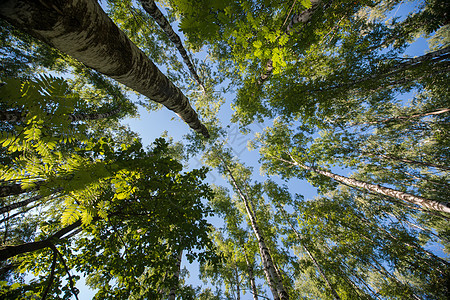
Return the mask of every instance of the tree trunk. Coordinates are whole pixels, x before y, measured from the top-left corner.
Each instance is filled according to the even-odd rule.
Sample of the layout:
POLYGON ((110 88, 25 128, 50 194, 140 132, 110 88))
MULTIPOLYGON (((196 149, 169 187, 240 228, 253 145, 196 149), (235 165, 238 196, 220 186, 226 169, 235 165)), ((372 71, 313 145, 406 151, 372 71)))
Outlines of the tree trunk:
POLYGON ((336 300, 340 300, 340 298, 338 295, 336 291, 332 286, 328 278, 324 272, 322 268, 308 248, 302 241, 300 235, 296 229, 294 227, 288 218, 284 209, 280 207, 281 208, 279 208, 285 219, 295 234, 297 238, 297 239, 301 246, 307 254, 319 272, 330 290, 333 296, 336 300))
POLYGON ((9 215, 3 219, 1 221, 0 219, 0 224, 7 222, 12 219, 21 214, 25 214, 26 213, 30 210, 35 208, 39 206, 38 205, 34 205, 36 206, 29 207, 26 209, 22 211, 17 212, 11 215, 9 215))
POLYGON ((240 292, 241 294, 240 290, 239 275, 236 265, 235 263, 234 268, 235 273, 236 289, 236 300, 240 300, 240 292))
POLYGON ((355 179, 342 176, 326 171, 324 171, 299 163, 291 156, 292 161, 291 163, 300 167, 307 170, 323 175, 345 184, 362 188, 375 193, 380 194, 408 202, 418 205, 427 209, 448 213, 450 213, 450 207, 447 203, 443 203, 438 201, 425 198, 396 190, 389 188, 369 183, 355 179))
POLYGON ((252 295, 253 293, 253 298, 254 300, 258 300, 258 296, 257 289, 254 276, 253 270, 253 266, 249 261, 244 249, 244 253, 247 266, 248 274, 251 287, 252 295))
POLYGON ((168 297, 168 300, 175 300, 176 298, 176 292, 178 288, 179 278, 181 268, 182 252, 180 249, 179 252, 177 256, 177 260, 176 269, 174 276, 176 280, 176 285, 175 285, 170 289, 168 297))
POLYGON ((289 296, 284 287, 281 279, 276 272, 275 267, 268 249, 265 243, 264 237, 261 232, 257 224, 256 219, 252 211, 251 211, 248 199, 245 196, 243 192, 238 185, 237 182, 223 159, 221 159, 224 167, 228 173, 230 177, 232 183, 234 187, 235 187, 244 203, 252 228, 257 239, 261 256, 263 263, 263 268, 266 276, 267 282, 273 294, 274 300, 288 300, 289 296))
POLYGON ((36 195, 36 196, 29 198, 25 200, 14 203, 4 206, 0 208, 0 213, 5 213, 18 208, 23 207, 27 205, 43 198, 43 196, 41 195, 36 195))
POLYGON ((145 54, 132 43, 128 38, 110 19, 95 0, 38 1, 26 0, 5 0, 0 3, 0 17, 27 33, 45 42, 55 48, 73 57, 89 67, 94 69, 103 74, 110 77, 174 111, 195 131, 209 137, 207 129, 200 121, 196 113, 190 105, 188 100, 178 88, 173 85, 168 79, 145 54))
POLYGON ((431 163, 419 161, 401 157, 399 157, 392 155, 388 155, 380 154, 380 155, 368 153, 366 152, 362 152, 362 154, 363 154, 375 157, 379 157, 386 160, 392 160, 402 162, 409 164, 422 166, 427 167, 436 168, 444 170, 450 170, 450 167, 448 167, 431 163))
MULTIPOLYGON (((381 74, 376 74, 357 80, 353 80, 352 82, 329 86, 327 87, 311 90, 308 92, 320 92, 327 91, 350 86, 354 86, 358 84, 363 83, 367 81, 380 78, 384 80, 393 75, 419 65, 424 62, 429 62, 427 61, 436 62, 449 58, 450 47, 446 47, 446 48, 434 51, 425 55, 414 58, 412 58, 408 61, 397 65, 389 69, 381 74)), ((439 70, 433 70, 434 73, 439 70)))
POLYGON ((28 192, 35 191, 39 189, 39 182, 33 182, 34 186, 30 188, 26 189, 22 189, 22 188, 21 184, 4 185, 0 186, 0 197, 4 197, 17 195, 22 194, 28 192))
POLYGON ((79 113, 69 114, 68 117, 71 122, 83 121, 92 120, 97 120, 104 119, 117 115, 121 110, 121 108, 119 107, 106 112, 100 113, 79 113))
POLYGON ((158 8, 154 1, 150 0, 140 0, 142 6, 147 13, 155 20, 171 41, 175 45, 194 79, 199 85, 205 92, 205 88, 198 75, 184 47, 180 38, 174 31, 170 24, 158 8))
POLYGON ((65 227, 60 230, 48 238, 44 240, 33 242, 23 244, 15 246, 7 246, 0 250, 0 261, 2 261, 18 255, 39 250, 53 246, 54 240, 58 240, 64 235, 81 226, 82 224, 81 219, 72 224, 65 227))
MULTIPOLYGON (((25 200, 14 203, 4 206, 0 208, 0 214, 3 213, 5 213, 15 209, 23 207, 29 204, 39 200, 44 197, 41 195, 37 195, 35 196, 34 196, 25 200)), ((59 192, 63 190, 62 188, 58 188, 53 191, 52 190, 52 194, 59 192)))
POLYGON ((444 113, 450 112, 450 108, 443 108, 441 109, 429 112, 416 114, 408 116, 397 116, 389 118, 382 120, 374 121, 363 123, 364 124, 368 124, 372 125, 384 123, 388 123, 398 121, 404 121, 409 120, 415 118, 420 118, 428 116, 437 115, 444 113))

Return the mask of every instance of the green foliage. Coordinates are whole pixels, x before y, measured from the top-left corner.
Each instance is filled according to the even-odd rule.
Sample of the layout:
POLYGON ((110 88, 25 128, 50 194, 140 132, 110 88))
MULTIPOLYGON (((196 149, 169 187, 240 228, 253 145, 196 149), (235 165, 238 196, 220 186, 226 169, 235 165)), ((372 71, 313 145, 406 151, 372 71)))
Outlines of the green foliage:
MULTIPOLYGON (((430 245, 441 244, 450 253, 448 215, 436 213, 387 197, 344 186, 307 168, 323 170, 442 202, 448 202, 450 152, 448 98, 448 4, 444 1, 368 1, 164 0, 168 21, 178 25, 190 50, 207 52, 207 59, 193 59, 206 89, 199 91, 176 55, 177 51, 154 21, 135 2, 109 0, 105 5, 111 18, 142 51, 165 70, 171 80, 181 87, 211 131, 210 141, 190 133, 187 147, 165 135, 145 149, 137 135, 117 120, 136 111, 135 105, 129 100, 130 90, 1 21, 0 160, 1 207, 3 211, 1 249, 45 241, 55 245, 11 257, 0 265, 0 298, 41 298, 48 287, 50 299, 68 299, 74 295, 69 283, 80 278, 69 275, 76 270, 96 292, 95 299, 164 299, 174 289, 178 299, 235 299, 255 288, 260 297, 269 295, 260 247, 253 226, 257 226, 291 299, 355 299, 445 299, 448 264, 430 245), (256 135, 250 146, 259 150, 263 175, 275 176, 263 183, 253 181, 256 170, 241 163, 231 150, 224 149, 227 132, 222 126, 222 105, 232 98, 233 120, 244 130, 255 121, 273 120, 273 124, 256 135), (184 172, 183 159, 200 153, 205 164, 224 175, 231 187, 206 185, 207 167, 184 172), (181 253, 184 261, 199 261, 202 280, 213 284, 216 290, 185 285, 186 274, 178 266, 181 253), (426 37, 431 53, 414 58, 405 55, 419 36, 426 37), (300 195, 290 196, 301 180, 306 180, 320 192, 313 200, 300 195), (118 113, 101 119, 71 121, 75 115, 101 115, 113 111, 118 113), (73 74, 67 79, 38 74, 48 70, 73 74), (220 220, 221 227, 208 224, 213 212, 220 220), (404 4, 415 6, 415 10, 400 16, 404 4), (58 232, 76 224, 76 228, 57 238, 58 232), (23 274, 31 274, 33 279, 25 282, 23 274), (289 185, 279 185, 277 175, 289 185), (299 15, 306 18, 295 24, 299 15)), ((150 110, 159 108, 139 101, 150 110)))

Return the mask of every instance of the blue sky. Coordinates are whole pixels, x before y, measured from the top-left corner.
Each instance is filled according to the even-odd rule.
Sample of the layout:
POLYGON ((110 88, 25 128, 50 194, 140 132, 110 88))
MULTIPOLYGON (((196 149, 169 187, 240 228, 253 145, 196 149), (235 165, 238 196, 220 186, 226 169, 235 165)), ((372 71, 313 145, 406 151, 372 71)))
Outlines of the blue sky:
MULTIPOLYGON (((140 118, 130 119, 123 120, 123 124, 128 124, 132 130, 139 133, 142 139, 143 145, 149 145, 165 131, 176 141, 181 141, 184 135, 190 132, 189 127, 183 122, 172 112, 164 108, 158 111, 150 113, 141 107, 139 110, 140 118)), ((254 179, 260 181, 268 178, 260 175, 258 162, 259 156, 257 150, 249 151, 246 147, 247 141, 251 139, 254 132, 259 131, 263 127, 258 125, 251 126, 252 130, 251 134, 244 136, 240 134, 237 125, 229 122, 232 112, 230 106, 234 97, 233 93, 225 95, 226 103, 224 104, 219 116, 224 127, 229 126, 227 129, 228 141, 228 145, 239 159, 247 165, 254 167, 254 179)), ((297 193, 304 195, 306 200, 316 196, 316 189, 305 181, 293 179, 288 183, 292 194, 297 193)), ((415 56, 422 55, 428 47, 426 40, 420 37, 406 52, 409 56, 415 56)), ((182 267, 187 267, 191 275, 186 282, 195 286, 203 284, 198 279, 198 264, 189 265, 184 258, 182 267)), ((221 177, 217 172, 213 171, 207 178, 208 183, 230 187, 221 177)), ((411 10, 415 3, 401 3, 400 6, 394 9, 392 15, 400 16, 411 10)), ((80 299, 89 299, 95 294, 81 283, 77 284, 81 292, 80 299)), ((191 159, 190 164, 190 168, 196 168, 202 166, 198 159, 191 159)), ((432 250, 442 256, 444 254, 438 249, 438 245, 433 245, 432 250)), ((250 294, 248 294, 242 299, 250 299, 250 294)), ((203 58, 204 54, 200 52, 199 57, 203 58)), ((220 222, 213 220, 216 224, 220 226, 220 222)), ((270 125, 270 120, 265 124, 270 125)))

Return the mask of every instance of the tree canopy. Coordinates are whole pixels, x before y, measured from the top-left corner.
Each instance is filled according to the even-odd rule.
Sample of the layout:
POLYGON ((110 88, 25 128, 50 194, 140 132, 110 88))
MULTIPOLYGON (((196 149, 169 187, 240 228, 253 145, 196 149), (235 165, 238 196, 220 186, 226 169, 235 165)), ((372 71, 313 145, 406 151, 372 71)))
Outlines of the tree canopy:
MULTIPOLYGON (((85 299, 86 288, 93 289, 94 299, 447 299, 449 293, 450 213, 450 104, 449 75, 450 44, 449 3, 445 1, 329 0, 234 0, 99 1, 91 0, 51 1, 11 0, 0 3, 1 46, 0 89, 0 298, 5 299, 85 299), (174 112, 193 130, 177 140, 165 133, 146 146, 141 140, 148 132, 136 132, 125 123, 145 108, 151 116, 163 106, 174 112), (250 157, 234 148, 238 136, 249 140, 250 157), (316 190, 313 196, 306 196, 309 184, 316 190), (198 279, 188 277, 198 271, 198 279)), ((146 120, 147 131, 168 127, 168 123, 146 120)), ((183 133, 185 124, 176 123, 183 133)))

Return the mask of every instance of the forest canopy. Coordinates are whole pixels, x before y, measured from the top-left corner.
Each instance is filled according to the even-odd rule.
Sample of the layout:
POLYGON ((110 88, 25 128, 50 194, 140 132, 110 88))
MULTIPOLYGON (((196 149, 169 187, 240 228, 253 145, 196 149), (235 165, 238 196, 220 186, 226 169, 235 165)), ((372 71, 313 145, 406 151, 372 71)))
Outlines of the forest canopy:
MULTIPOLYGON (((0 2, 1 57, 0 78, 0 298, 5 299, 84 299, 88 287, 96 299, 447 299, 449 293, 450 213, 450 98, 449 79, 450 47, 449 2, 437 0, 412 1, 388 0, 283 0, 161 0, 78 0, 56 1, 7 0, 0 2), (191 130, 178 140, 165 133, 146 146, 141 140, 144 134, 125 124, 143 110, 155 115, 160 108, 171 111, 181 132, 191 130), (248 151, 259 160, 248 160, 234 151, 229 131, 230 122, 249 140, 248 151), (307 185, 315 188, 315 196, 305 197, 307 185), (223 181, 211 182, 210 174, 221 174, 223 181), (200 275, 190 280, 189 272, 200 275)), ((169 124, 148 119, 146 127, 164 129, 169 124)))

